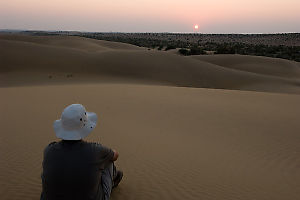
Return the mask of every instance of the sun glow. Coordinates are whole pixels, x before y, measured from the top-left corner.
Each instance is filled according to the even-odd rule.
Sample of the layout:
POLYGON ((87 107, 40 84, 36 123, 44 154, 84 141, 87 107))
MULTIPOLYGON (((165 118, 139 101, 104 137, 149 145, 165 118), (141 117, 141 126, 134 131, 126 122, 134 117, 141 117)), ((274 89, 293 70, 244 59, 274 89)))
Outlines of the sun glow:
POLYGON ((199 28, 200 27, 196 24, 194 27, 195 30, 198 30, 199 28))

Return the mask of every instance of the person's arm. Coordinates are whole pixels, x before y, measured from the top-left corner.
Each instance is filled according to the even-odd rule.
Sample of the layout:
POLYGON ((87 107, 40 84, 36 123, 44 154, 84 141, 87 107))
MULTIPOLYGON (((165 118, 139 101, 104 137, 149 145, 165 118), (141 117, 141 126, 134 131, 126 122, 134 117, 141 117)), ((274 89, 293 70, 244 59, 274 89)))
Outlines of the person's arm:
POLYGON ((112 157, 112 161, 116 161, 118 159, 119 155, 119 153, 115 150, 113 150, 114 154, 113 159, 112 157))

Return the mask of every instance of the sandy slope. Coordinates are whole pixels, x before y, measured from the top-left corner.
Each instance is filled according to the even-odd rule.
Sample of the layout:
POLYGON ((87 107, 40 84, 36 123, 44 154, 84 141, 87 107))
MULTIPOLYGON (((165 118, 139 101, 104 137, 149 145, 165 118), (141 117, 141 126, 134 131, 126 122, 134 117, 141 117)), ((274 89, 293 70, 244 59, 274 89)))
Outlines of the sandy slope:
POLYGON ((59 36, 51 37, 40 37, 9 35, 0 35, 0 86, 46 84, 53 84, 66 81, 69 82, 135 82, 146 84, 217 88, 294 93, 300 93, 300 79, 299 64, 291 61, 285 61, 278 59, 250 57, 251 56, 238 56, 184 57, 172 53, 149 50, 126 44, 106 42, 83 38, 59 36), (72 77, 67 79, 67 75, 72 75, 72 77))
POLYGON ((31 43, 50 46, 55 46, 67 48, 71 48, 79 50, 83 50, 92 52, 93 51, 103 51, 111 49, 126 50, 137 50, 142 48, 128 44, 113 42, 96 40, 80 37, 71 36, 65 37, 67 36, 33 36, 35 37, 23 35, 7 34, 0 34, 1 41, 2 40, 6 40, 22 42, 27 43, 31 43))
POLYGON ((299 117, 300 113, 299 104, 300 96, 264 93, 168 87, 162 86, 143 86, 120 84, 94 84, 90 85, 62 86, 20 87, 1 88, 1 125, 2 129, 0 144, 0 199, 37 199, 41 190, 40 181, 42 151, 45 145, 56 138, 51 127, 53 120, 57 119, 66 104, 80 102, 99 114, 100 124, 87 140, 99 141, 120 151, 120 159, 117 163, 125 172, 124 180, 111 199, 198 199, 253 199, 294 200, 300 197, 299 187, 300 181, 299 117))
POLYGON ((300 79, 300 63, 286 60, 282 59, 277 59, 266 57, 253 56, 239 55, 216 55, 212 56, 192 56, 195 58, 207 62, 221 66, 233 69, 261 74, 275 76, 279 77, 296 78, 300 79))

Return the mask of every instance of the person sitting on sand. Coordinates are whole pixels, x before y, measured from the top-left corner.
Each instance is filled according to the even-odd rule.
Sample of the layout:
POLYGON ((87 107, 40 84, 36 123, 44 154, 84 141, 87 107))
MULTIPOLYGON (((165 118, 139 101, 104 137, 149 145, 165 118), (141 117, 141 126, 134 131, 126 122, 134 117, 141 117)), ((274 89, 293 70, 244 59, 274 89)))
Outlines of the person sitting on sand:
POLYGON ((52 142, 45 148, 44 153, 42 180, 42 189, 41 200, 65 200, 69 199, 92 200, 109 200, 112 189, 118 186, 123 176, 123 172, 115 169, 114 161, 118 160, 119 153, 98 143, 91 143, 81 140, 88 136, 95 127, 97 120, 97 116, 95 113, 87 112, 85 108, 80 104, 72 104, 64 109, 60 119, 54 122, 54 129, 57 137, 63 140, 56 142, 52 142))

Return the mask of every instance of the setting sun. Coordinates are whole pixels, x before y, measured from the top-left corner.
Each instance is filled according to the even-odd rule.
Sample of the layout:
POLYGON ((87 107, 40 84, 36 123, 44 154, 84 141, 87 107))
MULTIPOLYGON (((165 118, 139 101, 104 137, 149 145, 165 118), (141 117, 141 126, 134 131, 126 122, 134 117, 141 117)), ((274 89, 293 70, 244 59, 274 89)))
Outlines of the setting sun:
POLYGON ((195 30, 198 30, 199 28, 198 24, 197 26, 196 24, 194 27, 195 30))

